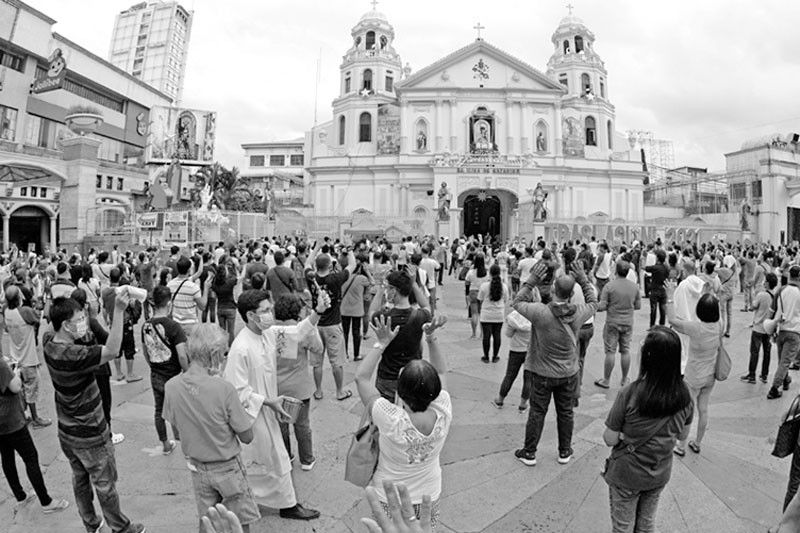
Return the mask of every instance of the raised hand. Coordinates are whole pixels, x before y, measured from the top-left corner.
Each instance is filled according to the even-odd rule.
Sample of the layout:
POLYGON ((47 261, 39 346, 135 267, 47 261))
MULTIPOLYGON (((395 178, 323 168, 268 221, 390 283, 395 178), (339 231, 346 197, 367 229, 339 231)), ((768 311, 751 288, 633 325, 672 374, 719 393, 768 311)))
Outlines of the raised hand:
POLYGON ((441 328, 445 325, 447 321, 447 317, 443 315, 437 315, 432 321, 427 323, 422 326, 424 333, 429 336, 433 334, 435 330, 441 328))
POLYGON ((379 500, 375 489, 371 487, 366 488, 366 495, 375 519, 361 518, 370 533, 431 533, 431 499, 429 495, 423 496, 419 520, 415 515, 407 488, 401 484, 395 488, 394 484, 388 481, 384 481, 384 488, 387 498, 391 518, 387 517, 379 500))
POLYGON ((395 338, 399 331, 400 327, 396 326, 393 330, 391 326, 392 322, 391 317, 387 317, 379 314, 374 320, 374 323, 369 324, 375 333, 378 340, 382 345, 386 346, 395 338))

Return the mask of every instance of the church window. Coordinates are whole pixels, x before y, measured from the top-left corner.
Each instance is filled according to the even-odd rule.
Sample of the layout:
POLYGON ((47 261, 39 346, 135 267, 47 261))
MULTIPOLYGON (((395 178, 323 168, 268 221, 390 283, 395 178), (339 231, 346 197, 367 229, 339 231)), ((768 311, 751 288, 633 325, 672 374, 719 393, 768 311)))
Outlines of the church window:
POLYGON ((570 53, 570 45, 569 40, 564 40, 563 43, 563 50, 564 54, 566 54, 570 53))
POLYGON ((349 74, 350 73, 348 73, 345 78, 344 92, 345 94, 350 93, 351 89, 351 78, 349 74))
POLYGON ((568 77, 566 73, 563 73, 559 75, 559 83, 563 85, 565 88, 569 89, 568 77))
POLYGON ((362 89, 365 89, 371 91, 372 89, 372 70, 370 69, 365 69, 363 73, 363 85, 362 89))
POLYGON ((608 149, 613 151, 613 126, 611 120, 607 120, 607 124, 608 149))
POLYGON ((605 98, 606 97, 605 90, 605 83, 603 78, 601 78, 599 83, 600 91, 600 96, 601 98, 605 98))
POLYGON ((574 37, 575 45, 575 52, 578 53, 584 50, 584 46, 582 37, 580 36, 576 36, 574 37))
POLYGON ((385 79, 385 91, 388 92, 392 92, 393 90, 393 76, 389 75, 387 75, 385 79))
POLYGON ((375 46, 375 32, 373 31, 368 31, 366 34, 365 45, 366 43, 366 49, 368 50, 372 50, 375 46))
POLYGON ((597 146, 596 131, 596 123, 594 118, 590 116, 585 118, 585 144, 588 146, 597 146))
POLYGON ((345 145, 345 132, 346 120, 344 115, 341 115, 339 119, 339 126, 338 137, 339 145, 345 145))
POLYGON ((359 122, 359 142, 371 142, 371 113, 365 112, 360 115, 359 122))
POLYGON ((587 95, 592 92, 591 80, 589 74, 583 73, 581 76, 581 86, 584 94, 587 95))

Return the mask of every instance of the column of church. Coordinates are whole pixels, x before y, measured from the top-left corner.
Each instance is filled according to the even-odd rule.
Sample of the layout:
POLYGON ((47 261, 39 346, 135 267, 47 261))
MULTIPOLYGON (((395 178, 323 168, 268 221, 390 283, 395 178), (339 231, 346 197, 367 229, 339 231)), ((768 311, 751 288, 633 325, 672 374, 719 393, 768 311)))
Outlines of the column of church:
POLYGON ((505 115, 506 127, 506 154, 510 154, 514 153, 514 146, 512 132, 512 110, 513 102, 508 98, 505 103, 506 117, 505 115))
POLYGON ((438 153, 442 151, 443 141, 443 132, 442 123, 443 119, 442 100, 438 99, 435 102, 435 152, 438 153))
POLYGON ((451 153, 456 153, 460 151, 457 148, 457 133, 458 129, 457 124, 457 99, 449 99, 448 101, 450 114, 449 135, 449 149, 451 153))
POLYGON ((557 102, 554 109, 553 129, 554 133, 555 145, 554 150, 550 150, 558 157, 563 156, 562 128, 561 107, 561 103, 557 102))
POLYGON ((521 101, 519 102, 520 110, 520 115, 521 119, 520 124, 520 154, 524 154, 532 151, 530 145, 530 139, 529 135, 532 134, 532 124, 530 104, 529 102, 521 101))
POLYGON ((400 137, 400 153, 407 153, 409 150, 409 132, 411 125, 412 118, 408 110, 408 102, 406 98, 401 98, 400 103, 401 128, 400 137))
POLYGON ((575 186, 570 186, 570 210, 569 215, 571 218, 583 215, 576 212, 577 192, 575 186))

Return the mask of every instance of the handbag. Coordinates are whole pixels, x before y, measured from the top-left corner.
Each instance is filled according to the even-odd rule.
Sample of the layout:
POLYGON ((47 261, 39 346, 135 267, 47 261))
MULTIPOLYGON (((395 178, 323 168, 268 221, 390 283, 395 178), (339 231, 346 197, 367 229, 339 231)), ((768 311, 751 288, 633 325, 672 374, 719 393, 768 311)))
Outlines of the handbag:
POLYGON ((715 366, 715 379, 718 381, 725 381, 729 376, 732 366, 732 362, 730 356, 721 341, 718 349, 715 366))
POLYGON ((673 416, 663 418, 656 427, 644 437, 635 442, 622 446, 617 445, 612 451, 611 455, 606 459, 603 471, 601 472, 601 476, 605 479, 607 475, 619 458, 626 454, 632 454, 640 447, 652 439, 664 426, 673 416))
POLYGON ((377 426, 372 422, 370 414, 373 401, 365 410, 347 453, 345 467, 345 480, 359 487, 365 488, 370 482, 377 467, 379 454, 379 432, 377 426))
POLYGON ((468 272, 470 267, 466 266, 462 266, 458 276, 458 280, 461 281, 465 281, 468 272))
POLYGON ((797 446, 798 442, 798 436, 800 433, 800 395, 797 395, 790 406, 779 427, 778 432, 773 449, 771 453, 774 457, 784 458, 793 453, 797 446))

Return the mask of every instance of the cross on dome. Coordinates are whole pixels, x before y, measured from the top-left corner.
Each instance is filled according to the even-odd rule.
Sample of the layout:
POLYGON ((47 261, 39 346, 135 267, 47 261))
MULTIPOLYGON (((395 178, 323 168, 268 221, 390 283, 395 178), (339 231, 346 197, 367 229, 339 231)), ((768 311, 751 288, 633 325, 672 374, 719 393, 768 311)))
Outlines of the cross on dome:
POLYGON ((379 0, 371 0, 372 7, 373 11, 376 11, 376 7, 379 2, 377 1, 379 0))
POLYGON ((574 7, 571 3, 569 4, 567 4, 566 7, 567 7, 569 11, 569 15, 572 15, 572 11, 574 7))
POLYGON ((484 29, 486 28, 480 24, 482 23, 479 22, 472 28, 477 30, 477 40, 481 40, 481 36, 480 33, 482 29, 484 29))

